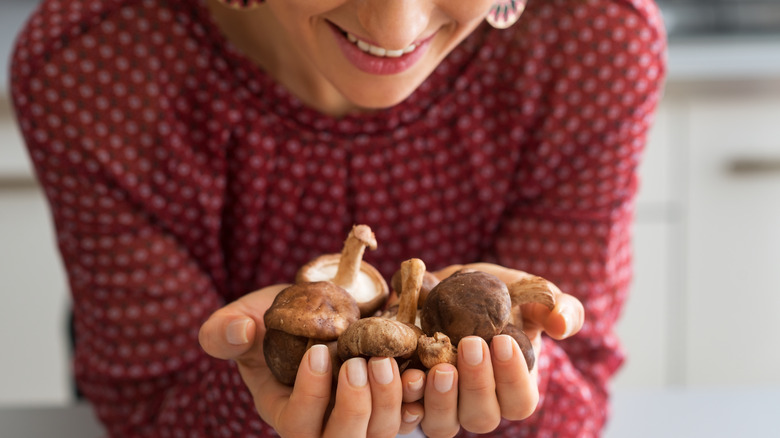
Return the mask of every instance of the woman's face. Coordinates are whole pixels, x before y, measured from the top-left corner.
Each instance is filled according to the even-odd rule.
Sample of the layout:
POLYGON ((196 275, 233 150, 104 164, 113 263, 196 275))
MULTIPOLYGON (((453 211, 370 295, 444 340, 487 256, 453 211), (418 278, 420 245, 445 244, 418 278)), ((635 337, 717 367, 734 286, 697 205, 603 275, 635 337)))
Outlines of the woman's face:
POLYGON ((267 0, 267 13, 283 34, 273 36, 274 41, 285 41, 286 46, 293 49, 286 61, 290 68, 307 69, 308 80, 320 81, 333 87, 347 101, 362 108, 378 108, 392 106, 409 96, 437 66, 448 53, 481 23, 493 0, 267 0))

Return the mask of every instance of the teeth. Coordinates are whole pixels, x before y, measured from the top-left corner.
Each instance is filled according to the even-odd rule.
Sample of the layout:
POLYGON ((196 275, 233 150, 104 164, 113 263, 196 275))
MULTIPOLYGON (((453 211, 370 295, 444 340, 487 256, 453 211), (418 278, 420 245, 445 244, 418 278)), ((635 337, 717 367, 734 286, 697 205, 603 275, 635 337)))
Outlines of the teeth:
POLYGON ((416 49, 416 45, 412 44, 404 49, 398 50, 390 50, 380 47, 372 45, 359 39, 350 33, 347 33, 348 40, 356 45, 360 50, 378 57, 399 57, 405 54, 408 54, 416 49))

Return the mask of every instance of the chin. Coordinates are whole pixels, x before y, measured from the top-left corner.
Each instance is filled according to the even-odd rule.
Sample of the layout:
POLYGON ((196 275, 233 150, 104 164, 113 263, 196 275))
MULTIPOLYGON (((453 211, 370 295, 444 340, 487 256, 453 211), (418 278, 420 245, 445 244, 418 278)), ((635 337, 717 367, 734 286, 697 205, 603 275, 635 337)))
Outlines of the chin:
POLYGON ((350 88, 345 88, 342 92, 343 96, 353 104, 359 107, 367 109, 383 109, 392 107, 402 102, 406 99, 417 89, 420 84, 416 82, 410 85, 411 80, 396 78, 392 80, 397 84, 388 84, 383 86, 375 81, 362 87, 355 87, 354 84, 345 84, 350 88), (402 85, 398 84, 399 80, 402 85))

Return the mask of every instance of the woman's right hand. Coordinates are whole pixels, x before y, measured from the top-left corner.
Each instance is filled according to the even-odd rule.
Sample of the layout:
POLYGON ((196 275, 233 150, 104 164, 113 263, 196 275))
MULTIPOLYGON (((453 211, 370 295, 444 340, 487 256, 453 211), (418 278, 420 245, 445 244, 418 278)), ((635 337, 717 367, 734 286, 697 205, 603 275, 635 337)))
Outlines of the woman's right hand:
POLYGON ((323 345, 315 345, 307 351, 301 362, 294 387, 283 385, 276 380, 265 362, 262 347, 265 330, 263 316, 275 297, 286 285, 274 285, 246 295, 216 311, 201 327, 199 337, 202 348, 210 355, 216 358, 235 361, 242 377, 253 397, 255 406, 262 419, 276 430, 281 436, 310 437, 392 437, 399 433, 410 433, 423 418, 423 407, 420 401, 423 395, 425 379, 422 370, 408 370, 401 376, 395 360, 384 358, 353 358, 341 365, 334 400, 331 404, 332 366, 328 349, 323 345))

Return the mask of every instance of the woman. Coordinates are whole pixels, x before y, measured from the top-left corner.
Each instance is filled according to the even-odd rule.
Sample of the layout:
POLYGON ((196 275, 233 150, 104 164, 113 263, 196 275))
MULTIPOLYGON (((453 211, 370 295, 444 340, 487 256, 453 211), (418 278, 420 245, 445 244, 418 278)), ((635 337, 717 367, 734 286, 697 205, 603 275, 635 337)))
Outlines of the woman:
POLYGON ((665 41, 658 11, 650 0, 535 0, 527 4, 487 0, 269 0, 265 3, 185 0, 44 0, 18 39, 12 67, 12 91, 19 122, 52 210, 72 291, 76 338, 75 372, 78 383, 112 436, 269 436, 274 428, 284 436, 391 436, 420 428, 431 437, 488 433, 494 436, 597 436, 607 419, 608 382, 623 360, 613 329, 630 281, 630 229, 637 183, 636 170, 663 81, 665 41), (526 324, 540 360, 529 375, 514 342, 499 336, 491 344, 469 337, 461 344, 458 368, 443 364, 425 376, 381 358, 357 359, 342 367, 332 413, 327 416, 331 364, 319 346, 306 353, 294 389, 276 384, 262 361, 263 312, 297 268, 319 254, 338 251, 349 227, 360 222, 371 225, 381 246, 367 258, 388 277, 402 260, 417 256, 444 275, 462 263, 489 262, 500 275, 507 266, 550 278, 564 291, 555 310, 528 314, 526 324))

